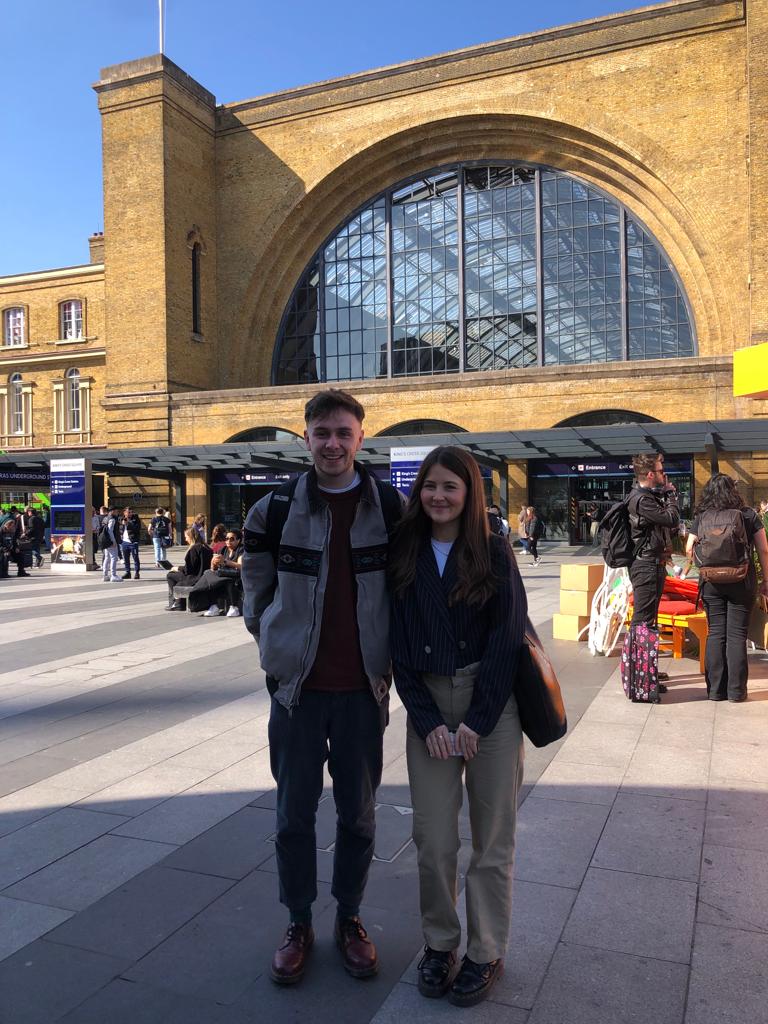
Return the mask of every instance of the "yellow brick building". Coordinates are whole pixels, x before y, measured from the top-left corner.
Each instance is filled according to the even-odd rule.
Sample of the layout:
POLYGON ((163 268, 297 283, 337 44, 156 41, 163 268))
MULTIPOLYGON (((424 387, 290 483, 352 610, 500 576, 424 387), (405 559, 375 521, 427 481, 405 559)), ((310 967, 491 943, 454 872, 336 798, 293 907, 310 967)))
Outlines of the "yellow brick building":
MULTIPOLYGON (((668 3, 225 105, 162 55, 105 68, 95 86, 103 130, 104 236, 94 238, 92 266, 0 278, 2 439, 5 451, 77 445, 115 448, 221 443, 258 428, 301 433, 303 404, 324 379, 348 387, 365 402, 369 437, 406 422, 441 421, 473 432, 556 427, 566 421, 601 423, 626 417, 674 422, 764 417, 766 401, 733 396, 733 351, 768 340, 768 0, 677 0, 668 3), (82 302, 82 334, 63 339, 63 303, 82 302), (80 415, 72 416, 71 369, 79 370, 80 415)), ((768 488, 768 455, 749 451, 730 456, 749 497, 768 488)), ((511 467, 511 501, 526 499, 535 467, 519 461, 511 467)), ((190 511, 207 506, 215 482, 203 475, 190 486, 190 511)), ((693 451, 692 486, 709 464, 693 451)))

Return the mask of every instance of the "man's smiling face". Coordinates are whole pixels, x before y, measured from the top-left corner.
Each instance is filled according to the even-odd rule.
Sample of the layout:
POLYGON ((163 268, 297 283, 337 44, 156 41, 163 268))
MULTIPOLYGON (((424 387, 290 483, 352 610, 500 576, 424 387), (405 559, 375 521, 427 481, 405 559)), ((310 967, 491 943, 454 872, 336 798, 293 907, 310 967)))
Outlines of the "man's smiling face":
POLYGON ((364 434, 361 422, 349 411, 339 408, 323 416, 312 419, 307 425, 304 435, 307 446, 311 453, 320 485, 329 488, 342 488, 351 483, 354 477, 354 456, 363 443, 364 434))

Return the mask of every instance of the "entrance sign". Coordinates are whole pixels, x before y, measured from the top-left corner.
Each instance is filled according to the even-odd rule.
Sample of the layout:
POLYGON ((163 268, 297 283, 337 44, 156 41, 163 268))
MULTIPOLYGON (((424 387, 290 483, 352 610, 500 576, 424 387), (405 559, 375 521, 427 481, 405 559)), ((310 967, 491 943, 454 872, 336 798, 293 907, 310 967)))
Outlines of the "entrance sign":
POLYGON ((65 572, 83 572, 93 567, 93 539, 91 529, 91 475, 85 459, 51 459, 50 469, 51 521, 50 525, 51 565, 52 571, 65 572))
POLYGON ((390 451, 390 481, 393 486, 405 494, 409 494, 417 475, 422 462, 429 452, 433 450, 435 446, 420 446, 422 447, 405 448, 393 447, 390 451))

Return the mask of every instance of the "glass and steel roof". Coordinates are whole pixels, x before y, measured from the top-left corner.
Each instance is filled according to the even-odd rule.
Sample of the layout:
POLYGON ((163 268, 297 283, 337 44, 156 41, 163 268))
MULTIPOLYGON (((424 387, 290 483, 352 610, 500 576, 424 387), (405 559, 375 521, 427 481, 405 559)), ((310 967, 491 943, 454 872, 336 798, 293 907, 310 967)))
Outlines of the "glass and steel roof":
POLYGON ((313 257, 296 288, 284 315, 275 350, 272 382, 280 384, 411 376, 625 360, 686 357, 695 354, 693 324, 680 282, 665 254, 640 222, 613 198, 572 176, 547 167, 495 164, 450 166, 396 186, 373 199, 340 227, 313 257))

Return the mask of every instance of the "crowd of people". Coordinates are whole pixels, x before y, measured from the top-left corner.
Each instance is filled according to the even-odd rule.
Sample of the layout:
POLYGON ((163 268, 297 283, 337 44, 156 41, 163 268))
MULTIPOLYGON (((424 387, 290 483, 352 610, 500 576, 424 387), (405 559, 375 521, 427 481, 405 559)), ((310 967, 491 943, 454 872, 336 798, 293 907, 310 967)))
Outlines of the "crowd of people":
POLYGON ((27 569, 32 567, 41 568, 44 562, 42 552, 45 539, 45 523, 39 512, 33 506, 27 506, 22 512, 15 506, 11 506, 7 513, 0 512, 0 578, 7 577, 11 563, 16 566, 16 575, 20 577, 29 576, 27 569))

